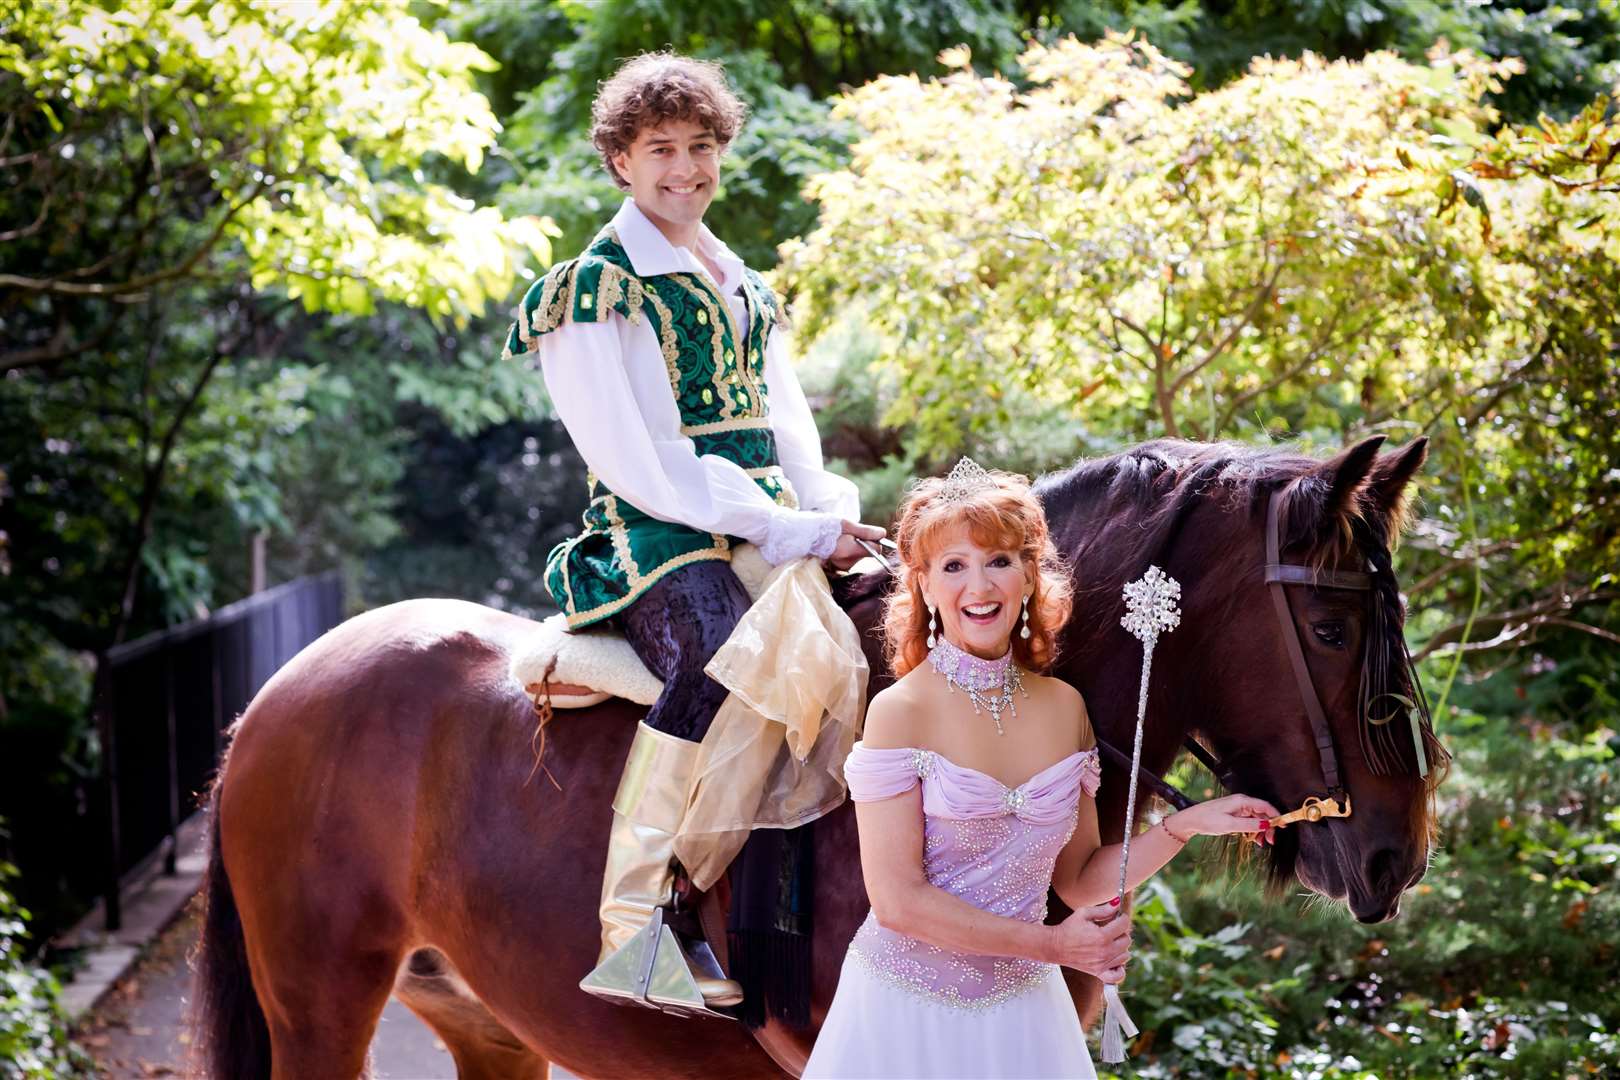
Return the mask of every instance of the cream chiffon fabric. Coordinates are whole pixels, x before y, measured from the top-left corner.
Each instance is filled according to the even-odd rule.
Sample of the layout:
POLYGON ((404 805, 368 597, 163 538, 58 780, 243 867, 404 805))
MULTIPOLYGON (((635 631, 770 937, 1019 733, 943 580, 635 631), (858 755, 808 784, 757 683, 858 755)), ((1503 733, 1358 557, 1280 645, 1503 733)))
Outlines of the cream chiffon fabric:
POLYGON ((721 877, 753 828, 791 828, 815 820, 840 805, 847 795, 842 765, 860 734, 869 671, 856 626, 835 602, 819 560, 806 558, 776 566, 764 589, 705 670, 730 691, 702 743, 687 809, 675 841, 675 852, 697 887, 706 889, 721 877))

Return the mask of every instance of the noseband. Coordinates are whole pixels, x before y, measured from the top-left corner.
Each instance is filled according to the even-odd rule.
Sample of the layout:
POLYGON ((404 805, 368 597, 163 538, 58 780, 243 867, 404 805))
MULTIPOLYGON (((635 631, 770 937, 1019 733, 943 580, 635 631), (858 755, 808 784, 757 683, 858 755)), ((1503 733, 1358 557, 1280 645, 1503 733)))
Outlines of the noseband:
MULTIPOLYGON (((1301 821, 1315 822, 1330 817, 1350 817, 1352 810, 1350 797, 1342 782, 1333 735, 1310 674, 1285 589, 1289 585, 1371 591, 1372 575, 1364 572, 1324 570, 1298 564, 1280 562, 1279 493, 1274 491, 1267 502, 1264 577, 1276 613, 1296 686, 1310 722, 1326 790, 1324 796, 1308 796, 1300 807, 1270 820, 1275 827, 1301 821)), ((1224 788, 1235 791, 1235 779, 1229 767, 1211 754, 1204 746, 1189 736, 1183 745, 1208 768, 1224 788)), ((1140 768, 1139 778, 1178 809, 1186 809, 1195 801, 1147 769, 1140 768)), ((1128 770, 1131 756, 1099 739, 1099 746, 1110 760, 1128 770)))

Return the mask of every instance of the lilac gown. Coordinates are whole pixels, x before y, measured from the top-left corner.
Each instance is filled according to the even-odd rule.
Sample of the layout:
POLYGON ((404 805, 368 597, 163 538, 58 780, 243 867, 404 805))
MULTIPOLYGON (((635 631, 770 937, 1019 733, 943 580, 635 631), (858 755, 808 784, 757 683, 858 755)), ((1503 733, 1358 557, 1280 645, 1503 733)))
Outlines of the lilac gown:
MULTIPOLYGON (((979 1078, 1096 1077, 1072 1002, 1057 966, 1020 958, 958 953, 885 929, 869 914, 848 949, 836 994, 804 1073, 804 1078, 979 1078)), ((856 742, 844 770, 852 799, 872 802, 896 796, 921 782, 924 818, 924 868, 930 883, 995 914, 1035 923, 1043 921, 1055 859, 1074 830, 1081 793, 1094 796, 1101 776, 1096 750, 1077 751, 1014 788, 926 749, 869 749, 856 742)))

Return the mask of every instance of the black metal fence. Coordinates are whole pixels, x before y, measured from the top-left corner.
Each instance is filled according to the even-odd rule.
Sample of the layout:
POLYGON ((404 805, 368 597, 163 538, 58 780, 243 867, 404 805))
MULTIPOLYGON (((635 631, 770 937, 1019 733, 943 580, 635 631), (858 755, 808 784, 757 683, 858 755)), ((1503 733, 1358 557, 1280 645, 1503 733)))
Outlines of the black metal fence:
POLYGON ((161 856, 166 873, 175 872, 178 825, 191 811, 213 775, 227 729, 266 681, 301 649, 342 620, 342 578, 334 571, 286 583, 222 608, 207 616, 123 645, 109 652, 110 682, 100 726, 103 745, 107 841, 102 889, 108 930, 120 928, 119 886, 132 871, 161 856))

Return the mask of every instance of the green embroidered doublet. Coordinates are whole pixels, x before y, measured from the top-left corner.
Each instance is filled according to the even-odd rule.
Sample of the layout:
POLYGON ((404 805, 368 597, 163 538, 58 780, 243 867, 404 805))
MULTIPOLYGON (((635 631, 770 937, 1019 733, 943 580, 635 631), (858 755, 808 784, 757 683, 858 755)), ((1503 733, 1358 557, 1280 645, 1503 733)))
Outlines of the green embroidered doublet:
MULTIPOLYGON (((538 338, 567 322, 605 322, 616 316, 633 322, 649 321, 666 367, 684 435, 692 439, 697 455, 716 454, 738 465, 780 506, 796 508, 797 499, 779 465, 765 386, 765 352, 770 333, 781 318, 778 300, 758 274, 745 268, 742 292, 748 313, 748 334, 740 335, 729 306, 706 275, 682 272, 639 278, 611 226, 601 232, 580 257, 556 265, 526 293, 505 347, 509 355, 534 351, 538 338)), ((654 519, 610 491, 588 473, 591 502, 584 515, 584 532, 552 549, 545 568, 547 589, 563 610, 571 629, 585 626, 618 613, 667 572, 696 561, 730 559, 733 538, 654 519)))

